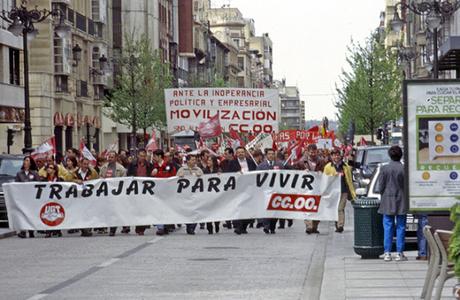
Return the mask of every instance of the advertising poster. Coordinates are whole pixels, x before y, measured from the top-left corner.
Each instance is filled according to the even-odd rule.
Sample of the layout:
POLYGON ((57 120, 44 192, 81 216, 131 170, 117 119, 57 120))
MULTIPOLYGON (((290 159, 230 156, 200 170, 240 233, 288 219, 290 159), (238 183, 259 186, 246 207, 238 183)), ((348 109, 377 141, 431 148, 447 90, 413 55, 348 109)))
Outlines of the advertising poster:
POLYGON ((278 131, 279 113, 279 97, 278 90, 274 89, 218 88, 182 88, 178 89, 165 89, 165 104, 166 108, 168 132, 173 133, 179 132, 185 130, 196 130, 200 122, 210 119, 218 114, 220 123, 225 133, 229 132, 231 128, 240 133, 249 133, 257 134, 262 132, 271 134, 278 131))
POLYGON ((460 132, 460 81, 437 80, 439 81, 406 81, 404 87, 405 113, 405 152, 406 184, 411 210, 434 211, 448 210, 460 198, 460 144, 459 140, 460 132))

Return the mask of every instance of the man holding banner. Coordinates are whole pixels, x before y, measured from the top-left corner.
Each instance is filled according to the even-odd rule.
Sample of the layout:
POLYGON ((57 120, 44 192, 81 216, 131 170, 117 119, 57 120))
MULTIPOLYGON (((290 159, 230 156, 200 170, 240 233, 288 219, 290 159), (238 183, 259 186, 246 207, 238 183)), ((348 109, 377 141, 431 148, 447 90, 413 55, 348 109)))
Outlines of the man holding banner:
MULTIPOLYGON (((323 172, 324 167, 324 163, 318 156, 318 150, 316 144, 309 144, 307 147, 306 154, 307 154, 303 161, 301 160, 295 167, 296 169, 301 170, 317 172, 323 172)), ((319 234, 318 227, 320 221, 316 220, 305 220, 306 228, 306 233, 309 234, 316 233, 314 234, 319 234)))
MULTIPOLYGON (((249 172, 254 171, 258 168, 257 167, 255 163, 252 159, 246 157, 246 150, 244 147, 240 146, 236 149, 236 154, 237 158, 236 160, 240 166, 240 169, 241 173, 245 173, 249 172)), ((250 219, 246 219, 242 220, 236 220, 233 222, 235 227, 234 232, 238 235, 243 234, 247 234, 247 228, 248 226, 251 221, 250 219)))
MULTIPOLYGON (((117 162, 117 153, 114 151, 110 151, 108 154, 108 163, 107 163, 103 166, 102 167, 100 173, 100 177, 105 178, 123 177, 126 176, 126 170, 122 165, 117 162)), ((117 228, 118 227, 112 227, 111 226, 109 235, 114 236, 116 232, 117 228)))
MULTIPOLYGON (((275 152, 273 149, 269 148, 267 149, 266 150, 266 160, 260 164, 258 165, 257 170, 271 170, 278 169, 276 170, 282 169, 282 165, 280 164, 275 161, 275 152)), ((270 234, 275 234, 275 232, 277 220, 276 218, 267 218, 263 219, 263 227, 264 227, 263 231, 267 234, 272 233, 270 234)))
POLYGON ((352 179, 351 167, 348 166, 343 160, 343 158, 339 150, 332 150, 331 153, 332 161, 326 165, 324 169, 324 173, 329 176, 339 176, 341 183, 341 195, 339 204, 338 209, 338 220, 336 223, 336 232, 342 233, 344 229, 345 217, 345 210, 346 204, 348 199, 355 199, 356 195, 353 184, 352 179))

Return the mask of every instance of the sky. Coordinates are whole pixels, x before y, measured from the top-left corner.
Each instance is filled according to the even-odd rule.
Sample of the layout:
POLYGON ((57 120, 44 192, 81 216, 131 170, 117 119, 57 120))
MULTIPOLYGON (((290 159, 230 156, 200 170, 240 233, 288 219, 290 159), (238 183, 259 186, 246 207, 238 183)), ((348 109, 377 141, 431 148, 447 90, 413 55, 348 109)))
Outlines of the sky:
POLYGON ((212 5, 219 8, 224 4, 239 8, 245 18, 255 19, 256 36, 268 32, 273 44, 274 56, 273 60, 274 78, 279 80, 285 78, 288 85, 298 86, 302 99, 306 104, 306 120, 321 119, 326 116, 331 120, 337 119, 334 104, 336 97, 335 87, 340 81, 340 76, 342 69, 347 67, 346 59, 347 47, 352 41, 364 42, 371 32, 379 26, 380 12, 384 10, 385 0, 330 0, 324 1, 297 0, 212 0, 212 5))

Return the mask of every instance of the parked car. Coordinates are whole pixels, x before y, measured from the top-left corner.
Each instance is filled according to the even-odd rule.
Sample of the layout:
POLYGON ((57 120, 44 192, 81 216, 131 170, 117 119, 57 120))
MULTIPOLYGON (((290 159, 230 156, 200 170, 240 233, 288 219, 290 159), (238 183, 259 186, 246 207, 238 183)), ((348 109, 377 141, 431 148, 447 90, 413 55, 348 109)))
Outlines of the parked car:
POLYGON ((355 188, 359 188, 366 187, 369 183, 372 176, 378 164, 383 163, 389 162, 390 158, 388 154, 389 145, 385 145, 383 146, 368 146, 358 147, 356 150, 353 163, 353 180, 355 188))
MULTIPOLYGON (((387 163, 382 164, 378 164, 375 169, 370 179, 369 184, 365 187, 357 188, 356 191, 357 197, 370 198, 376 198, 380 200, 381 194, 377 193, 378 189, 378 182, 380 174, 380 168, 387 163)), ((412 214, 408 214, 406 224, 406 250, 413 250, 417 249, 417 237, 418 219, 412 214)))
POLYGON ((4 195, 2 187, 3 183, 14 182, 16 174, 22 166, 23 160, 23 155, 0 155, 0 228, 8 228, 8 222, 7 213, 4 195))

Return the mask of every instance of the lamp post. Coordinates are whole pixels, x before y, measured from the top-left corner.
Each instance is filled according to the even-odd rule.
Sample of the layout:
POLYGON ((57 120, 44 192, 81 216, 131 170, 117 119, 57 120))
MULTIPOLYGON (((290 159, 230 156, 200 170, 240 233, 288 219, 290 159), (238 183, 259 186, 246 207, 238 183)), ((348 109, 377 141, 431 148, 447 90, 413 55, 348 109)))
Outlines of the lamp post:
POLYGON ((390 24, 393 31, 399 32, 403 27, 405 22, 400 18, 398 11, 398 6, 402 9, 407 9, 418 15, 426 16, 425 22, 429 30, 433 32, 432 39, 433 37, 433 76, 436 80, 439 76, 438 51, 438 29, 460 6, 460 1, 456 0, 433 0, 431 1, 412 1, 408 4, 404 2, 400 2, 395 5, 395 10, 393 19, 390 24))
POLYGON ((34 26, 35 23, 42 22, 50 16, 55 17, 59 17, 59 23, 55 27, 55 31, 58 36, 62 38, 69 32, 70 28, 64 22, 64 15, 62 11, 58 9, 49 10, 45 9, 40 10, 36 7, 30 10, 27 9, 27 0, 22 0, 21 5, 17 7, 14 7, 9 11, 2 10, 0 17, 7 22, 11 24, 8 29, 12 33, 17 36, 22 34, 23 40, 24 70, 24 108, 25 112, 24 127, 24 143, 23 154, 30 153, 33 151, 32 144, 32 137, 31 132, 32 130, 30 116, 29 75, 28 44, 28 40, 35 37, 38 33, 38 31, 34 26))

